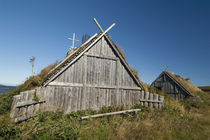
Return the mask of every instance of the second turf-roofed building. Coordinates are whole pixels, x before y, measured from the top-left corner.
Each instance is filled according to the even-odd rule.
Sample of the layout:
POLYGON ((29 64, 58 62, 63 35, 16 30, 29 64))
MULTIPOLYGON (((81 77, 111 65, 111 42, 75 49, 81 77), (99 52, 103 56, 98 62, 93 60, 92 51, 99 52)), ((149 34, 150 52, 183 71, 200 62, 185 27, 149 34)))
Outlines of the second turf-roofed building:
POLYGON ((158 77, 151 85, 153 87, 154 87, 163 92, 166 94, 167 94, 176 99, 184 99, 190 97, 195 97, 195 93, 200 92, 202 91, 197 87, 191 82, 190 82, 188 78, 185 78, 175 74, 167 71, 163 71, 158 77))

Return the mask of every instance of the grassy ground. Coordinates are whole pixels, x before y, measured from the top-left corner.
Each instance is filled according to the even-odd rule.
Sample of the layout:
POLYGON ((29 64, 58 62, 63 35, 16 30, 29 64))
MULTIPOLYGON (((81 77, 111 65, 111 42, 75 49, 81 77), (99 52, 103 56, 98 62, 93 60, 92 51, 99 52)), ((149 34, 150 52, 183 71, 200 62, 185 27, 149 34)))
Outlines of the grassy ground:
POLYGON ((25 122, 18 124, 12 124, 10 120, 8 111, 0 116, 0 139, 68 139, 124 139, 170 139, 193 139, 206 140, 210 139, 210 94, 204 93, 203 94, 202 98, 206 98, 203 103, 198 103, 180 102, 166 97, 165 106, 163 109, 153 110, 143 107, 139 105, 134 106, 134 108, 142 108, 142 111, 137 113, 122 115, 118 115, 100 118, 89 120, 85 120, 81 121, 80 118, 81 116, 99 113, 115 111, 119 110, 123 110, 123 108, 104 108, 97 112, 89 110, 81 112, 76 112, 69 114, 64 115, 62 111, 52 112, 41 112, 35 117, 25 122))

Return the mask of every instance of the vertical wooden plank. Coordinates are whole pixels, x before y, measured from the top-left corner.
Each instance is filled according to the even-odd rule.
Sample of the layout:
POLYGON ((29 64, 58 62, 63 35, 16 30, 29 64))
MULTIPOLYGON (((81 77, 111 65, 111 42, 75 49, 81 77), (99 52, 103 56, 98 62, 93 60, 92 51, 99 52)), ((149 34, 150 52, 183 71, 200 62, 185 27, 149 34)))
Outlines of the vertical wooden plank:
POLYGON ((87 109, 86 99, 87 101, 86 96, 87 98, 86 94, 87 95, 86 89, 87 79, 87 56, 85 53, 83 56, 83 81, 82 79, 83 83, 83 88, 82 93, 83 91, 82 96, 83 94, 81 101, 81 105, 82 105, 81 109, 83 110, 87 109))
MULTIPOLYGON (((148 100, 149 98, 149 92, 145 92, 145 100, 148 100)), ((148 101, 144 102, 144 104, 147 108, 148 106, 148 102, 146 102, 148 101)))
POLYGON ((75 104, 74 106, 75 102, 75 93, 74 95, 75 91, 75 89, 76 88, 72 87, 71 98, 71 112, 73 112, 75 108, 75 104))
POLYGON ((104 48, 105 44, 104 37, 101 38, 102 42, 101 51, 101 56, 105 56, 105 49, 104 51, 105 46, 104 48))
POLYGON ((117 100, 117 104, 119 107, 120 103, 120 97, 119 88, 120 84, 119 86, 120 83, 119 82, 120 78, 119 80, 120 75, 120 71, 119 66, 120 66, 120 62, 121 61, 117 60, 116 67, 116 73, 114 78, 116 82, 116 88, 117 100))
POLYGON ((72 99, 73 101, 72 96, 72 89, 73 91, 72 87, 69 87, 67 91, 68 93, 68 97, 67 95, 68 101, 68 110, 67 108, 68 111, 66 112, 72 112, 71 103, 72 105, 72 99))
POLYGON ((96 103, 97 104, 96 100, 97 96, 96 97, 96 92, 95 88, 91 88, 91 94, 90 92, 91 96, 92 103, 91 101, 92 104, 91 105, 93 110, 96 110, 96 105, 97 107, 96 103))
POLYGON ((77 107, 78 97, 78 87, 74 87, 74 94, 73 92, 74 96, 74 111, 77 111, 77 107))
MULTIPOLYGON (((145 96, 145 92, 143 91, 141 91, 141 97, 139 97, 143 100, 145 96)), ((141 101, 141 105, 143 106, 144 104, 145 103, 141 101)))
POLYGON ((80 106, 81 102, 81 92, 80 87, 77 87, 77 111, 81 110, 80 106))
POLYGON ((159 101, 161 101, 161 103, 159 103, 159 108, 162 108, 163 106, 164 96, 159 96, 159 101))
MULTIPOLYGON (((155 96, 151 93, 150 92, 149 99, 149 100, 153 101, 153 96, 155 96)), ((150 109, 151 108, 153 108, 153 103, 151 101, 149 104, 150 109)))
MULTIPOLYGON (((154 101, 159 101, 158 100, 158 94, 154 94, 154 101)), ((154 108, 158 108, 158 103, 156 102, 154 104, 154 108)))
POLYGON ((111 103, 112 98, 111 94, 111 90, 110 89, 106 89, 108 90, 108 102, 109 106, 113 105, 111 103))

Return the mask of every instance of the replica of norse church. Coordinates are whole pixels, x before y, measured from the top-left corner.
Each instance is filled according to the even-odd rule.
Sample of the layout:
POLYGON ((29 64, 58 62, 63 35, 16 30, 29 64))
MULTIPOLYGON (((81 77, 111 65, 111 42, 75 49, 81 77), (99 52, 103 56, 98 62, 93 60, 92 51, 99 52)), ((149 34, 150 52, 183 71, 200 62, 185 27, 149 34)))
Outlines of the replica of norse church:
POLYGON ((94 35, 85 42, 79 47, 70 51, 65 59, 49 72, 41 87, 38 87, 34 90, 22 92, 18 95, 14 96, 10 115, 14 120, 14 122, 22 121, 34 116, 38 110, 45 111, 49 111, 62 110, 66 113, 88 109, 97 110, 105 106, 111 106, 115 107, 123 105, 129 108, 140 101, 142 99, 142 105, 146 105, 149 106, 149 103, 143 103, 148 100, 153 100, 157 101, 155 106, 158 108, 163 105, 163 97, 158 95, 145 92, 140 80, 123 57, 121 53, 107 33, 115 24, 112 24, 107 30, 103 30, 95 19, 94 19, 101 32, 94 35), (38 96, 40 100, 36 101, 33 100, 34 96, 38 96))

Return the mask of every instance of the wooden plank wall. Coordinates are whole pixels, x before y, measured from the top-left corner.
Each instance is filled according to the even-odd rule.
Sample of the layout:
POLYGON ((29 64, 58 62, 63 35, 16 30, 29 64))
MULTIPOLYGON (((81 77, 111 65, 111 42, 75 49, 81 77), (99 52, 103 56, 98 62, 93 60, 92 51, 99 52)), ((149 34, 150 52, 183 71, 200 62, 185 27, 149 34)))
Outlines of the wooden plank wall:
POLYGON ((65 112, 68 112, 82 110, 90 108, 94 110, 101 108, 103 106, 117 106, 121 105, 132 106, 137 102, 138 98, 141 88, 136 84, 131 75, 110 46, 106 39, 103 37, 78 60, 73 64, 46 87, 47 91, 51 93, 52 98, 65 98, 59 94, 64 93, 68 94, 69 102, 68 104, 57 104, 53 103, 49 104, 49 110, 56 108, 64 108, 65 112), (78 103, 72 103, 76 101, 78 103))
POLYGON ((98 88, 87 88, 85 94, 83 91, 83 87, 69 87, 53 86, 49 86, 46 88, 37 88, 35 92, 35 90, 27 91, 23 92, 19 95, 14 96, 13 103, 10 116, 14 119, 14 122, 19 122, 27 119, 31 117, 35 116, 38 110, 47 111, 51 111, 62 110, 66 113, 74 112, 88 109, 97 110, 105 106, 110 106, 117 107, 122 105, 126 108, 131 108, 134 104, 141 103, 141 105, 153 108, 162 108, 164 101, 164 97, 159 95, 137 90, 133 90, 119 89, 119 93, 117 94, 116 89, 98 88), (32 101, 35 94, 41 99, 38 101, 32 101))
POLYGON ((136 84, 131 75, 112 49, 107 41, 103 37, 89 50, 67 69, 45 87, 37 88, 36 91, 28 91, 22 92, 20 96, 19 95, 14 97, 13 106, 11 113, 11 117, 17 120, 23 120, 28 117, 35 115, 37 110, 40 109, 43 111, 54 111, 59 109, 64 111, 66 113, 83 110, 90 109, 97 110, 105 106, 112 106, 116 107, 122 105, 129 108, 135 104, 139 102, 139 99, 144 99, 140 102, 145 102, 145 105, 150 103, 144 101, 150 99, 147 99, 147 94, 141 94, 141 88, 136 84), (35 104, 26 105, 25 107, 17 108, 19 103, 23 104, 27 101, 31 101, 35 93, 44 102, 35 104))
POLYGON ((183 89, 182 89, 173 81, 166 75, 165 74, 163 75, 152 84, 154 85, 150 85, 158 88, 161 87, 161 91, 167 94, 173 98, 176 99, 181 100, 187 97, 187 95, 183 89))
POLYGON ((99 88, 87 87, 85 93, 83 92, 83 88, 81 87, 66 87, 54 86, 50 86, 46 88, 45 95, 47 99, 46 101, 47 103, 46 108, 42 108, 45 110, 53 110, 60 109, 64 110, 65 114, 73 111, 77 111, 89 109, 98 110, 104 106, 112 106, 116 107, 122 105, 127 106, 125 107, 130 107, 139 102, 140 95, 140 91, 138 90, 130 90, 122 89, 118 90, 121 92, 117 93, 117 89, 111 88, 99 88), (50 93, 52 94, 47 94, 50 93))

